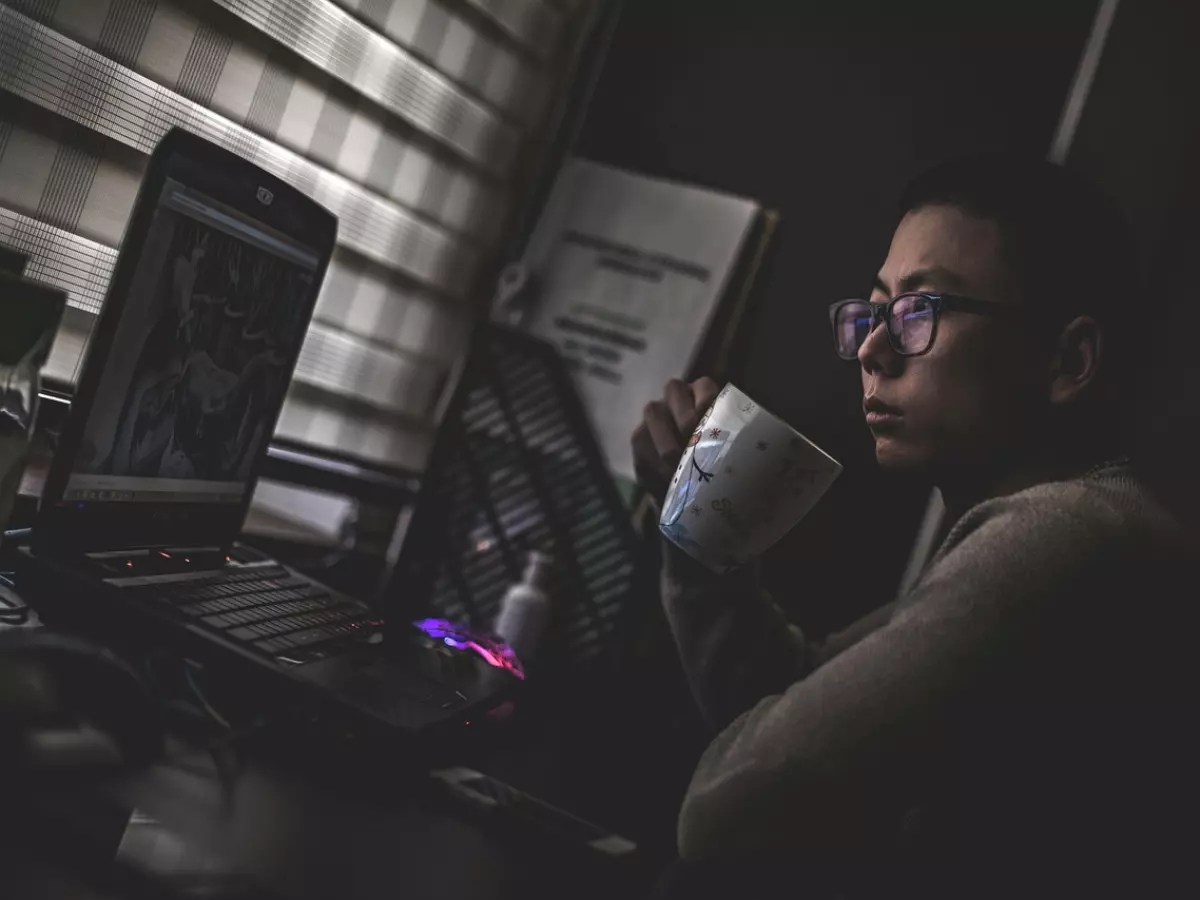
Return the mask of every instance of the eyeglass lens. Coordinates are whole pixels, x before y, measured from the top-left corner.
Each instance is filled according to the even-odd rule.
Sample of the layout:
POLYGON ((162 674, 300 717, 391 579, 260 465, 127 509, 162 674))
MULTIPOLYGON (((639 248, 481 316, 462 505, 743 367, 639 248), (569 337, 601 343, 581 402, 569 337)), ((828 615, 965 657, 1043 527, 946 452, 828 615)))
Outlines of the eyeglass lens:
MULTIPOLYGON (((925 351, 931 342, 934 328, 935 313, 933 305, 928 298, 918 295, 907 295, 901 297, 893 304, 888 322, 888 328, 893 347, 902 354, 917 354, 925 351)), ((871 332, 873 319, 869 305, 863 302, 846 304, 839 309, 834 322, 835 340, 838 354, 848 359, 854 357, 871 332)))

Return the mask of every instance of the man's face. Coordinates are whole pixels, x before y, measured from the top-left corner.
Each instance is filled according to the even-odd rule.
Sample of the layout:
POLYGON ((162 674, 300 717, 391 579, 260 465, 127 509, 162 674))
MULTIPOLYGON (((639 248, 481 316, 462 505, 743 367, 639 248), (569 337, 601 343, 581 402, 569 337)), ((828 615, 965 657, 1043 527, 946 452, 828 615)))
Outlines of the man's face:
MULTIPOLYGON (((902 357, 892 350, 882 323, 869 336, 859 350, 865 405, 870 399, 895 409, 895 415, 869 417, 878 461, 883 467, 916 471, 933 477, 965 466, 986 465, 1025 440, 1046 390, 1028 338, 1018 327, 985 315, 944 309, 940 316, 932 348, 922 356, 902 357)), ((871 298, 876 303, 908 291, 945 292, 998 303, 1018 303, 1001 255, 998 228, 993 222, 968 215, 953 207, 936 204, 908 213, 897 228, 871 298)))

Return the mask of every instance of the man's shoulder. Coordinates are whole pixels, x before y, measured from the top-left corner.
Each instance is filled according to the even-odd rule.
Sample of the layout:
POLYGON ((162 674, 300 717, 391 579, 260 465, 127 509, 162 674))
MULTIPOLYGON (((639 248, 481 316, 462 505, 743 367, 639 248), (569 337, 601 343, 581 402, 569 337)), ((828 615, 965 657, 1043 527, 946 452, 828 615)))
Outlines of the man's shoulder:
POLYGON ((1098 475, 1042 483, 1007 496, 991 499, 969 510, 949 533, 937 556, 942 558, 960 551, 1012 557, 1015 565, 1026 555, 1046 556, 1048 550, 1066 562, 1101 561, 1111 557, 1151 552, 1161 557, 1178 556, 1198 546, 1195 539, 1129 469, 1121 469, 1098 475))
POLYGON ((1120 623, 1182 620, 1182 612, 1172 600, 1196 556, 1196 542, 1137 479, 1121 473, 1045 483, 977 505, 958 521, 897 608, 914 621, 933 618, 944 628, 946 617, 966 617, 976 624, 1040 621, 1050 635, 1067 633, 1046 623, 1053 621, 1079 634, 1081 628, 1106 628, 1105 641, 1118 640, 1120 623))
POLYGON ((1054 526, 1068 520, 1081 526, 1080 530, 1098 540, 1115 540, 1127 543, 1131 538, 1149 537, 1159 539, 1187 541, 1192 538, 1178 520, 1128 467, 1101 474, 1043 483, 996 502, 1009 508, 1010 514, 1033 523, 1041 520, 1054 526))

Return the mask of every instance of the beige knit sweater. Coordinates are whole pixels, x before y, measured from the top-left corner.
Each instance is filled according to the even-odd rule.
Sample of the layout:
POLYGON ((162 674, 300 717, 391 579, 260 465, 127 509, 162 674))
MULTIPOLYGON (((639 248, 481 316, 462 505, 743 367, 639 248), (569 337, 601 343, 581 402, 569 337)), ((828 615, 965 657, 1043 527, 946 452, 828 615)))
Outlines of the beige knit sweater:
MULTIPOLYGON (((1071 480, 1047 483, 979 504, 959 519, 908 594, 820 644, 807 641, 761 593, 752 570, 717 578, 669 547, 662 577, 665 608, 696 700, 719 734, 704 753, 683 803, 677 840, 684 860, 784 859, 798 865, 901 865, 951 881, 953 867, 999 866, 1018 889, 1023 872, 1050 865, 1073 887, 1079 865, 1106 866, 1105 853, 1126 852, 1116 834, 1155 828, 1163 784, 1151 789, 1144 772, 1167 766, 1161 743, 1178 740, 1179 693, 1190 697, 1190 610, 1200 599, 1191 578, 1192 540, 1123 466, 1111 466, 1071 480)), ((855 571, 836 584, 798 586, 799 593, 854 591, 855 571)), ((862 566, 871 566, 871 543, 882 539, 863 518, 862 566)))

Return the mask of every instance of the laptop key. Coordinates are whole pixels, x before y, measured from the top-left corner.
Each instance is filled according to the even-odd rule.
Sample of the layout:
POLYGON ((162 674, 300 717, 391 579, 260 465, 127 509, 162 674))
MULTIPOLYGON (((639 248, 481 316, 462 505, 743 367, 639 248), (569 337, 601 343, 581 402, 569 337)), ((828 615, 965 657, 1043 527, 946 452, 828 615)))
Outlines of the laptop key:
POLYGON ((231 612, 237 609, 237 605, 225 598, 220 599, 207 600, 189 607, 185 607, 185 611, 204 615, 222 612, 231 612))
POLYGON ((206 615, 223 612, 230 612, 237 608, 235 604, 226 599, 218 599, 214 600, 208 600, 188 606, 183 608, 186 613, 193 615, 206 615))
POLYGON ((242 625, 249 624, 253 620, 243 611, 236 610, 226 614, 223 618, 230 624, 242 625))
POLYGON ((299 601, 297 602, 282 602, 271 604, 257 605, 244 610, 239 613, 241 617, 240 624, 267 620, 315 610, 321 610, 326 608, 330 605, 326 602, 314 601, 299 601))

